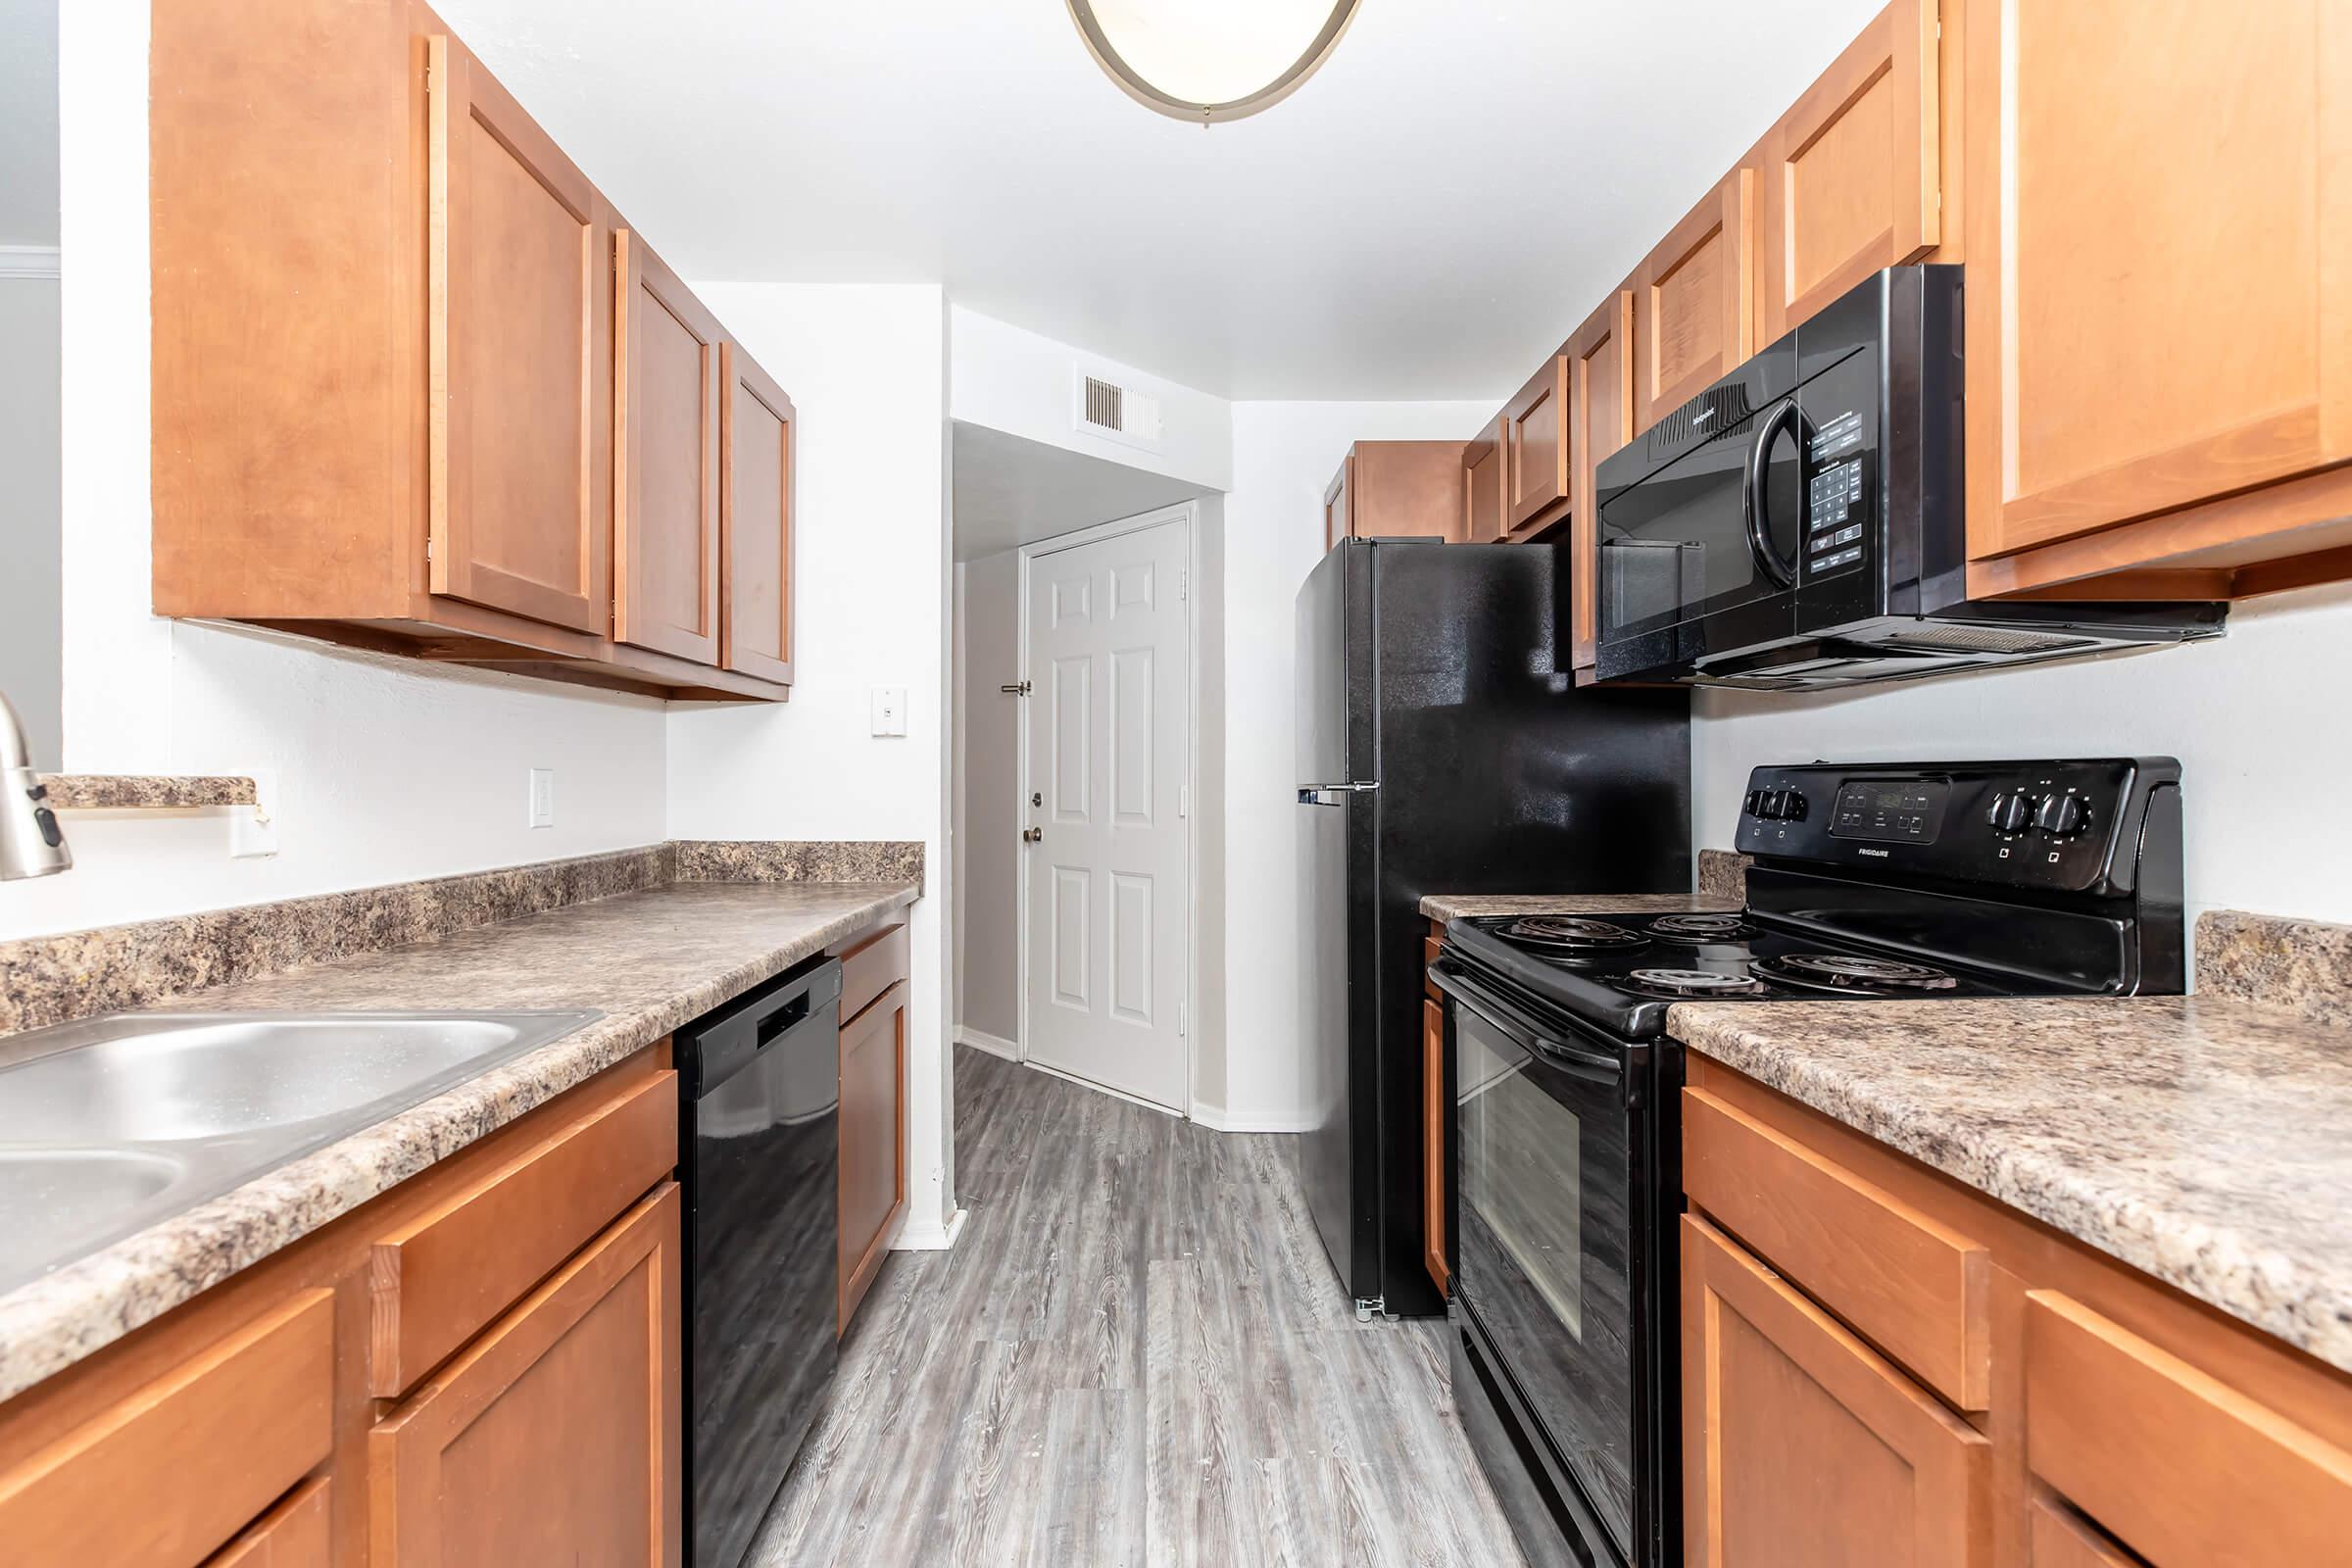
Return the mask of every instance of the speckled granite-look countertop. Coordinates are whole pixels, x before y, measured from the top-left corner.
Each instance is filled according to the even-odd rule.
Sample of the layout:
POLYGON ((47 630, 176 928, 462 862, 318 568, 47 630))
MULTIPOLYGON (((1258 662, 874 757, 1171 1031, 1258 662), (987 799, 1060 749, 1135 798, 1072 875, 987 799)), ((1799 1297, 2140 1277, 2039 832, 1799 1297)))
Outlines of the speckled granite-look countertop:
POLYGON ((1675 1004, 1668 1029, 1698 1052, 2330 1363, 2352 1371, 2352 1031, 2224 997, 2109 1000, 1917 1001, 1675 1004))
POLYGON ((0 1399, 14 1395, 343 1214, 798 960, 872 924, 919 896, 916 882, 680 883, 585 903, 444 937, 174 997, 163 1010, 596 1008, 605 1016, 564 1038, 0 1297, 0 1399))

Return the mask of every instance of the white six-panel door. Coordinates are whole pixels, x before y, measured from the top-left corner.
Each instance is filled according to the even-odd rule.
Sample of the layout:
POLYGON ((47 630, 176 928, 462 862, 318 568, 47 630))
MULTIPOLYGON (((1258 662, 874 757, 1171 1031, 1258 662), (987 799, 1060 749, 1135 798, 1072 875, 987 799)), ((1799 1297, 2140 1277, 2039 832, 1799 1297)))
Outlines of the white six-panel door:
POLYGON ((1173 1109, 1188 1107, 1189 1066, 1183 1030, 1189 963, 1189 858, 1184 794, 1189 778, 1190 714, 1189 520, 1179 518, 1030 558, 1028 564, 1027 788, 1021 819, 1040 836, 1022 847, 1027 876, 1026 1055, 1029 1060, 1173 1109))

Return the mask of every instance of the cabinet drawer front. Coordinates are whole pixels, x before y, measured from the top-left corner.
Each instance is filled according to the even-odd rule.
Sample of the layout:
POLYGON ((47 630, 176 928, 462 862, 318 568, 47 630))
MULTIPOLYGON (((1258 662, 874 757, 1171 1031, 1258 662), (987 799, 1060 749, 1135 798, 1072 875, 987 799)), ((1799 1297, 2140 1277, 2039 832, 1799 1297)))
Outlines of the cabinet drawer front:
POLYGON ((678 1114, 676 1074, 663 1070, 624 1093, 588 1108, 467 1188, 375 1244, 370 1262, 372 1316, 368 1391, 377 1397, 398 1397, 675 1168, 678 1114))
POLYGON ((908 977, 909 939, 906 926, 903 922, 869 935, 843 956, 839 1014, 846 1026, 894 984, 908 977))
POLYGON ((2341 1561, 2352 1533, 2352 1455, 2059 1292, 2028 1292, 2026 1336, 2027 1459, 2034 1472, 2155 1568, 2208 1568, 2341 1561))
POLYGON ((906 985, 902 981, 842 1030, 839 1043, 841 1102, 839 1211, 840 1230, 838 1325, 845 1330, 886 1255, 889 1235, 905 1203, 904 1121, 903 1116, 906 985))
POLYGON ((136 1564, 143 1568, 190 1568, 204 1561, 329 1454, 332 1444, 333 1296, 322 1288, 302 1293, 190 1357, 0 1479, 0 1537, 12 1561, 66 1564, 136 1564))
POLYGON ((206 1568, 327 1568, 331 1560, 329 1480, 322 1476, 303 1485, 206 1564, 206 1568))
POLYGON ((1758 1564, 1858 1565, 1905 1562, 1916 1568, 1986 1568, 1990 1562, 1991 1443, 1706 1222, 1686 1214, 1682 1226, 1685 1531, 1690 1568, 1757 1568, 1758 1564))
POLYGON ((1989 1396, 1989 1252, 1980 1244, 1938 1223, 1875 1185, 1698 1088, 1684 1090, 1685 1188, 1690 1199, 1803 1290, 1961 1409, 1984 1410, 1989 1396))

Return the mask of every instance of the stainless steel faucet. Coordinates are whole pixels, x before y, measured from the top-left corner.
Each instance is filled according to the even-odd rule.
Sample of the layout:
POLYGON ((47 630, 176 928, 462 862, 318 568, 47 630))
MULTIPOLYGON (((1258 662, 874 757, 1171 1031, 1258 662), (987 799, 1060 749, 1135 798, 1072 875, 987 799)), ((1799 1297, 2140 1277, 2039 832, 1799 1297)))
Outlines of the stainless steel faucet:
POLYGON ((15 880, 49 875, 72 868, 73 858, 56 816, 45 803, 46 791, 32 766, 21 719, 4 693, 0 693, 0 880, 15 880))

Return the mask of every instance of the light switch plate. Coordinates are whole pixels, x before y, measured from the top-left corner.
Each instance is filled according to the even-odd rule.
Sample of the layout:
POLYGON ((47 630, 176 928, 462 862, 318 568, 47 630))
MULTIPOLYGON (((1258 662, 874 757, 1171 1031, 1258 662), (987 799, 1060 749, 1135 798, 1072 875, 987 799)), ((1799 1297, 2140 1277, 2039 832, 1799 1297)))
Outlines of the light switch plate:
POLYGON ((553 769, 534 767, 529 770, 529 790, 528 826, 533 829, 553 827, 555 820, 555 773, 553 769))
POLYGON ((875 736, 904 736, 907 734, 906 707, 908 689, 901 687, 874 687, 871 696, 871 734, 875 736))

